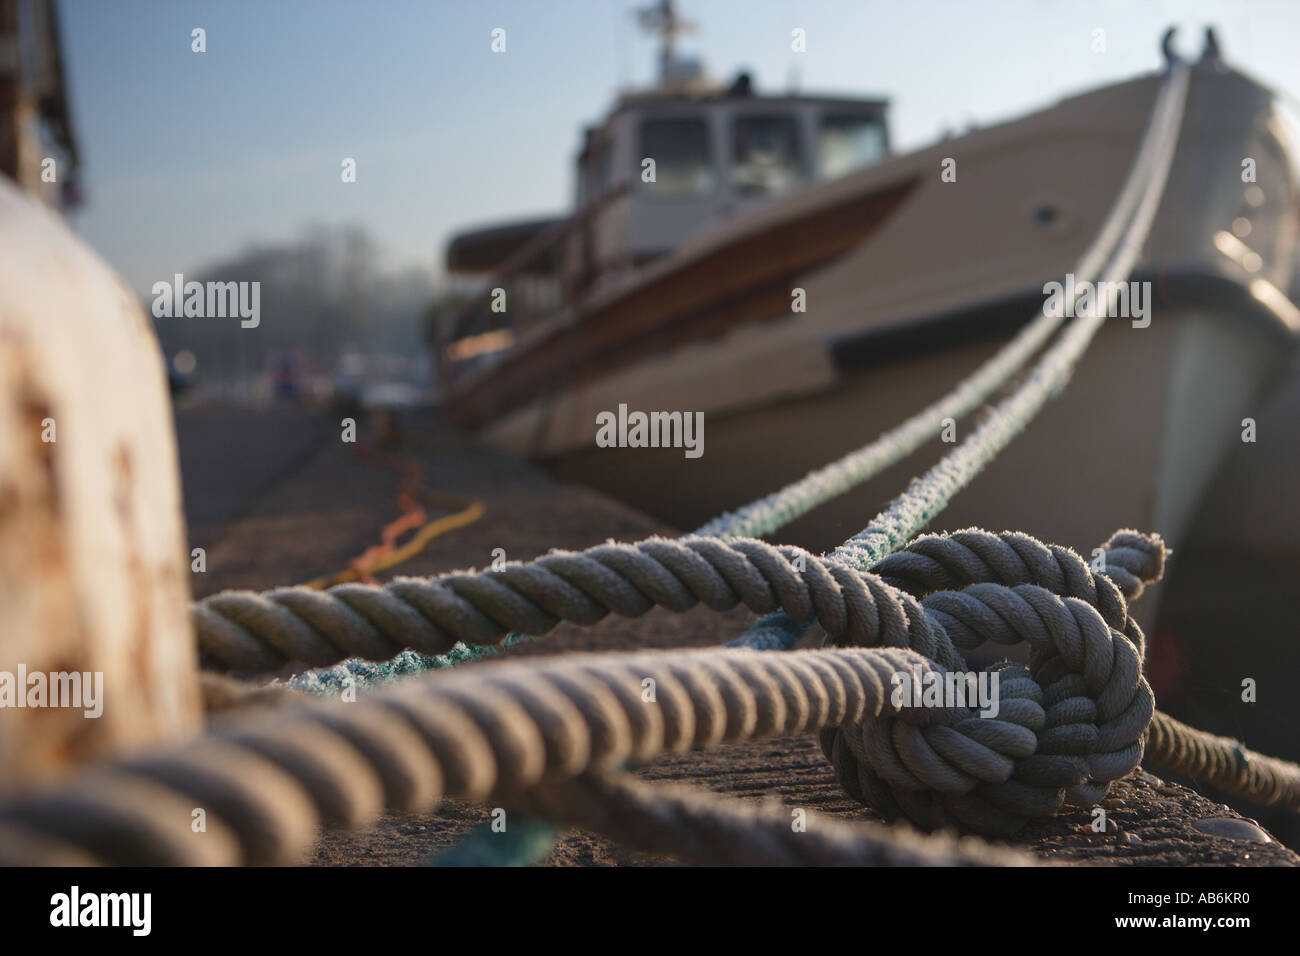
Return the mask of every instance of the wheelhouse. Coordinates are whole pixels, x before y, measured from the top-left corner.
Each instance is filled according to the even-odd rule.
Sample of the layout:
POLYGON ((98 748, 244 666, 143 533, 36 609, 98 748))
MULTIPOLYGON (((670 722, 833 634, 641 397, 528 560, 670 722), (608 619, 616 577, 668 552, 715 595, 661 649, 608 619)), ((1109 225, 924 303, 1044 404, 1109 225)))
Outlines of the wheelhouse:
POLYGON ((597 292, 693 238, 817 182, 837 178, 882 161, 890 150, 885 99, 754 95, 748 76, 742 74, 728 90, 706 86, 697 78, 621 96, 603 122, 586 130, 576 159, 574 212, 566 217, 500 225, 457 235, 448 246, 445 263, 452 276, 477 277, 468 302, 435 315, 442 371, 449 381, 492 362, 539 324, 565 320, 597 292))
POLYGON ((576 206, 580 210, 618 193, 623 196, 617 224, 596 270, 636 264, 666 253, 682 241, 813 182, 839 177, 882 160, 889 151, 886 101, 881 100, 725 95, 710 97, 625 97, 602 126, 588 131, 576 164, 576 206))

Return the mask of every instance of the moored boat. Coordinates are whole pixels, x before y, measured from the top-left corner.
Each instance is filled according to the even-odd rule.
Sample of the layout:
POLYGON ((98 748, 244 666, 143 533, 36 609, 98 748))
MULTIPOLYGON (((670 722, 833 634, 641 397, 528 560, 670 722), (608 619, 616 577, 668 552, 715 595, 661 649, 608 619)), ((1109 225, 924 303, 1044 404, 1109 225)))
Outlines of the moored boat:
MULTIPOLYGON (((477 234, 452 243, 448 265, 466 265, 496 242, 499 269, 486 283, 483 299, 448 326, 442 346, 443 408, 450 417, 506 449, 543 461, 556 475, 590 484, 686 529, 791 481, 869 440, 943 394, 1042 309, 1049 282, 1063 282, 1099 230, 1130 168, 1161 81, 1154 74, 1093 90, 1027 116, 900 156, 889 156, 884 101, 755 96, 748 82, 708 92, 677 85, 621 101, 580 154, 581 204, 573 216, 514 233, 477 234), (608 447, 597 439, 601 417, 621 408, 704 415, 702 455, 685 455, 681 447, 608 447), (656 182, 643 182, 644 160, 658 156, 656 182), (828 155, 855 157, 861 166, 836 167, 828 155), (752 150, 744 130, 764 126, 752 150), (850 113, 860 125, 844 146, 850 113)), ((1224 64, 1210 43, 1191 74, 1178 145, 1161 204, 1136 269, 1128 315, 1106 321, 1066 391, 943 513, 941 527, 1017 528, 1089 552, 1119 525, 1156 530, 1176 545, 1222 456, 1290 364, 1300 314, 1287 296, 1296 259, 1298 175, 1283 115, 1270 90, 1224 64)), ((964 420, 915 454, 782 531, 781 539, 824 551, 860 529, 869 517, 972 426, 964 420)))

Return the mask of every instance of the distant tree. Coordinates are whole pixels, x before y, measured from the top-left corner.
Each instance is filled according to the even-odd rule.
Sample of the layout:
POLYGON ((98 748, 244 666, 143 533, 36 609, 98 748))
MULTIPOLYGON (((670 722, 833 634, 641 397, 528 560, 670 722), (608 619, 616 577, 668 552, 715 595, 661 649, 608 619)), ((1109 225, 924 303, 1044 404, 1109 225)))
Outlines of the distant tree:
POLYGON ((185 273, 186 281, 260 282, 260 325, 244 330, 236 319, 165 317, 154 320, 163 350, 168 357, 187 349, 196 355, 198 376, 207 381, 240 379, 260 374, 279 358, 289 354, 321 372, 331 372, 343 351, 412 357, 425 349, 422 324, 434 292, 430 271, 414 268, 391 273, 380 272, 380 249, 362 227, 313 225, 296 241, 279 245, 257 244, 236 255, 185 273))

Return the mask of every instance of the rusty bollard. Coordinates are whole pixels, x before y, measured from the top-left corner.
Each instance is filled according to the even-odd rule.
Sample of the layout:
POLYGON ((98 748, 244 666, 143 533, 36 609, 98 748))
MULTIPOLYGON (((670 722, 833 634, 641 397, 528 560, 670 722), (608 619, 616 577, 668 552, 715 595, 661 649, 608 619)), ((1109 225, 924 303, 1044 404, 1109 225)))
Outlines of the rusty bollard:
POLYGON ((81 761, 193 733, 200 723, 196 654, 187 614, 189 588, 175 446, 164 366, 151 325, 129 288, 52 213, 31 201, 0 176, 0 791, 9 791, 58 774, 81 761))

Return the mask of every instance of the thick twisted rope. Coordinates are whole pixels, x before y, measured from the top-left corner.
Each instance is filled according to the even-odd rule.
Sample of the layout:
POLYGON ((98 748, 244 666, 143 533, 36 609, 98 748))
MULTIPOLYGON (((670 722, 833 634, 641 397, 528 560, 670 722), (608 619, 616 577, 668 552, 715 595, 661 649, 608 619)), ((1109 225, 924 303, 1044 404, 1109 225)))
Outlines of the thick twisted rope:
MULTIPOLYGON (((443 631, 438 638, 448 646, 461 639, 482 642, 515 630, 547 631, 561 618, 590 624, 612 609, 629 616, 645 612, 654 602, 681 612, 701 601, 718 610, 742 603, 762 613, 779 604, 803 620, 817 619, 836 642, 862 645, 911 646, 949 669, 964 667, 943 630, 932 628, 919 606, 893 589, 920 594, 982 582, 1035 585, 1094 605, 1107 625, 1126 636, 1141 656, 1144 638, 1127 613, 1121 589, 1135 595, 1161 574, 1165 552, 1159 538, 1121 531, 1106 544, 1101 558, 1108 574, 1097 575, 1073 552, 1014 532, 997 535, 971 530, 948 536, 924 536, 875 566, 884 579, 852 572, 794 548, 777 548, 762 542, 686 538, 676 542, 652 540, 638 545, 606 545, 578 554, 553 554, 530 565, 512 565, 500 572, 482 572, 474 582, 465 574, 429 581, 403 580, 383 589, 367 587, 367 607, 420 594, 410 605, 454 625, 478 624, 478 630, 443 631), (576 592, 558 589, 560 600, 545 607, 529 603, 528 594, 545 593, 550 579, 582 583, 576 592), (510 596, 482 611, 473 602, 496 599, 504 592, 510 596), (581 596, 569 607, 562 599, 573 592, 581 596)), ((1291 805, 1300 791, 1293 766, 1256 755, 1244 775, 1239 768, 1242 745, 1223 746, 1211 736, 1171 730, 1154 738, 1152 759, 1178 770, 1196 753, 1213 753, 1216 759, 1194 764, 1213 775, 1206 781, 1252 799, 1291 805)), ((378 620, 402 620, 403 614, 390 614, 378 620)), ((344 646, 335 655, 356 652, 344 646)), ((394 642, 410 634, 398 631, 394 642)))
MULTIPOLYGON (((1010 532, 994 535, 975 528, 948 535, 926 535, 877 563, 872 569, 887 583, 920 598, 939 590, 960 589, 976 583, 1038 584, 1058 594, 1081 599, 1096 607, 1109 626, 1125 634, 1141 654, 1145 645, 1141 631, 1127 615, 1125 602, 1139 599, 1146 587, 1161 578, 1168 551, 1159 537, 1122 529, 1102 547, 1100 574, 1094 574, 1076 553, 1056 545, 1046 545, 1027 535, 1010 532)), ((1266 806, 1281 806, 1300 812, 1300 765, 1254 752, 1237 739, 1221 737, 1193 728, 1157 710, 1146 746, 1146 757, 1167 768, 1266 806)))
POLYGON ((0 804, 0 862, 79 859, 119 865, 282 863, 302 858, 321 823, 366 827, 382 809, 431 809, 443 796, 475 801, 504 800, 540 785, 670 752, 766 737, 794 735, 894 710, 889 693, 890 674, 918 667, 928 674, 930 661, 902 649, 858 649, 778 655, 716 649, 704 651, 570 656, 439 673, 393 686, 348 705, 319 700, 226 725, 188 744, 83 772, 41 792, 0 804), (204 811, 204 830, 194 832, 195 810, 204 811), (642 696, 647 685, 655 689, 652 703, 642 696))
MULTIPOLYGON (((1141 631, 1128 621, 1124 601, 1108 578, 1094 579, 1090 569, 1069 549, 1045 544, 1027 535, 1007 532, 997 536, 974 528, 948 536, 932 535, 920 537, 873 568, 886 582, 919 598, 932 591, 963 586, 978 581, 1000 581, 1006 584, 1035 583, 1064 594, 1082 598, 1099 607, 1108 623, 1125 633, 1141 653, 1143 643, 1141 631)), ((525 820, 526 841, 504 841, 488 825, 475 830, 461 847, 437 855, 436 865, 475 865, 536 862, 545 857, 558 834, 552 830, 550 842, 540 835, 540 821, 525 820)), ((1162 574, 1166 551, 1158 536, 1146 536, 1137 532, 1120 531, 1103 547, 1102 564, 1113 575, 1122 577, 1133 597, 1162 574)), ((830 740, 822 739, 824 752, 831 758, 830 740)), ((357 667, 350 664, 346 672, 351 676, 357 667)), ((312 675, 315 682, 329 670, 312 675)))
MULTIPOLYGON (((335 693, 345 687, 382 682, 430 669, 453 666, 495 654, 499 647, 527 639, 526 635, 510 634, 501 645, 491 646, 458 644, 445 654, 432 657, 407 649, 386 662, 372 663, 354 658, 336 666, 310 670, 291 679, 289 686, 315 693, 335 693)), ((1152 552, 1151 539, 1138 532, 1119 532, 1105 547, 1104 559, 1108 577, 1121 583, 1130 600, 1140 595, 1144 582, 1133 574, 1145 568, 1146 582, 1157 580, 1162 572, 1164 557, 1163 545, 1152 552), (1137 543, 1123 544, 1121 539, 1128 535, 1137 543)), ((871 569, 891 585, 900 586, 920 598, 925 592, 912 589, 906 577, 892 578, 894 570, 915 566, 897 563, 896 555, 917 552, 921 560, 945 540, 973 540, 970 536, 990 534, 976 528, 950 535, 927 535, 913 540, 903 550, 885 558, 871 569)), ((1061 574, 1048 569, 1026 577, 1017 575, 1020 566, 1013 560, 1001 572, 986 569, 980 576, 966 576, 964 584, 986 579, 1008 584, 1038 583, 1052 590, 1093 601, 1084 590, 1061 590, 1061 574)), ((1038 549, 1021 560, 1042 561, 1049 550, 1077 559, 1072 551, 1055 545, 1044 545, 1031 537, 1020 535, 1024 542, 1017 547, 1038 549)), ((958 586, 955 578, 931 578, 926 591, 958 586)), ((980 560, 957 553, 944 559, 948 561, 980 560)), ((1141 633, 1130 632, 1129 636, 1141 647, 1141 633)), ((997 554, 990 554, 987 560, 1002 561, 997 554)), ((1097 605, 1107 615, 1109 606, 1097 605)), ((1012 532, 1001 535, 1010 540, 1012 532)), ((908 572, 914 576, 921 571, 908 572)))
POLYGON ((1300 812, 1300 766, 1250 750, 1240 740, 1214 735, 1186 725, 1162 712, 1157 712, 1151 726, 1148 751, 1152 760, 1174 771, 1213 785, 1226 792, 1241 795, 1263 806, 1281 806, 1293 812, 1300 812))
MULTIPOLYGON (((1128 620, 1125 602, 1108 576, 1095 578, 1088 566, 1070 549, 1047 545, 1027 535, 1008 532, 998 535, 972 529, 952 535, 930 535, 914 540, 904 550, 886 558, 872 569, 888 583, 919 598, 937 590, 958 588, 981 581, 997 581, 1009 585, 1030 583, 1085 600, 1097 607, 1111 626, 1125 633, 1141 653, 1143 643, 1141 631, 1128 620)), ((1132 598, 1162 575, 1166 551, 1159 537, 1120 530, 1102 548, 1101 566, 1125 585, 1119 589, 1132 598)), ((665 823, 647 793, 645 801, 618 801, 617 832, 598 814, 589 813, 583 825, 633 843, 645 827, 665 823), (634 819, 634 810, 644 805, 644 819, 634 819)), ((438 856, 439 864, 498 863, 506 859, 499 834, 484 829, 470 836, 467 847, 438 856)), ((534 838, 520 860, 533 863, 545 856, 553 842, 534 838)), ((847 788, 861 799, 872 799, 862 792, 860 779, 865 770, 842 768, 840 777, 853 783, 847 788)), ((822 748, 834 764, 835 729, 822 731, 822 748)), ((883 784, 875 786, 875 798, 888 805, 897 805, 883 784)), ((671 817, 687 811, 686 806, 672 806, 661 811, 671 817)), ((713 847, 714 859, 730 859, 726 847, 713 847)), ((689 826, 684 827, 687 845, 692 845, 689 826)))
MULTIPOLYGON (((988 610, 1002 613, 1013 598, 1029 606, 1042 622, 1009 614, 1017 627, 991 630, 968 600, 976 588, 926 596, 935 613, 877 578, 810 560, 800 573, 790 563, 801 553, 764 544, 700 539, 683 543, 647 542, 652 564, 722 567, 728 585, 705 593, 730 607, 740 592, 755 606, 779 600, 799 614, 816 614, 838 640, 891 647, 772 656, 729 651, 566 658, 534 665, 515 662, 419 681, 345 707, 327 704, 279 714, 276 721, 224 730, 178 752, 129 761, 69 790, 0 810, 0 821, 120 862, 183 861, 177 854, 179 792, 216 818, 205 846, 239 847, 240 859, 267 863, 302 847, 317 820, 356 824, 371 819, 382 805, 404 809, 430 805, 440 791, 467 800, 521 792, 547 780, 646 759, 665 750, 831 727, 849 727, 845 741, 868 740, 870 721, 895 716, 886 746, 854 753, 862 767, 899 792, 919 784, 930 789, 971 828, 1002 833, 1060 806, 1066 787, 1101 786, 1135 763, 1144 726, 1119 718, 1149 713, 1150 699, 1132 645, 1084 601, 1060 598, 1035 586, 976 585, 988 610), (998 719, 976 719, 966 708, 912 710, 885 698, 891 675, 961 665, 961 658, 935 614, 946 614, 964 646, 983 639, 1030 639, 1038 651, 1037 667, 1049 682, 1018 674, 1005 687, 998 719), (646 707, 639 696, 646 676, 655 681, 657 706, 646 707), (160 819, 174 829, 157 833, 160 819), (925 657, 901 649, 923 647, 925 657)), ((627 570, 648 560, 638 549, 615 549, 627 570)), ((688 600, 655 571, 661 600, 688 600)))
POLYGON ((807 810, 802 829, 793 828, 791 810, 774 801, 742 801, 686 787, 648 784, 629 774, 585 774, 562 783, 532 789, 518 804, 528 813, 604 834, 620 844, 702 865, 724 866, 1041 866, 1031 855, 969 838, 959 840, 947 835, 923 837, 908 829, 868 823, 849 823, 807 810))
POLYGON ((636 618, 657 605, 681 613, 701 603, 720 612, 742 604, 762 614, 781 609, 798 621, 816 620, 830 633, 858 642, 905 646, 908 621, 920 628, 914 638, 918 651, 944 664, 956 659, 926 624, 916 602, 877 579, 789 546, 776 546, 754 539, 726 540, 690 536, 674 540, 651 538, 632 544, 605 544, 580 552, 553 552, 531 562, 511 563, 496 571, 450 574, 429 579, 399 578, 381 587, 349 584, 322 591, 286 587, 266 592, 223 592, 195 603, 193 613, 201 650, 207 660, 233 670, 265 672, 292 660, 321 665, 355 655, 383 660, 405 646, 427 654, 443 654, 459 642, 488 645, 511 633, 546 634, 562 620, 590 626, 612 613, 636 618))
MULTIPOLYGON (((266 671, 295 660, 322 666, 353 655, 385 660, 405 646, 427 654, 446 654, 459 643, 490 644, 513 632, 534 635, 550 632, 561 620, 591 626, 612 612, 635 618, 657 605, 681 613, 701 603, 715 610, 728 610, 742 604, 762 614, 780 609, 797 621, 816 620, 831 634, 864 640, 863 629, 877 601, 897 603, 886 583, 791 546, 776 546, 754 539, 721 540, 691 536, 673 540, 652 538, 633 544, 605 544, 580 552, 554 552, 531 562, 513 562, 496 571, 460 572, 427 579, 400 578, 382 586, 347 584, 324 591, 285 587, 262 593, 226 591, 195 603, 193 610, 200 647, 207 660, 233 670, 266 671)), ((966 579, 1036 584, 1093 601, 1105 613, 1116 614, 1115 598, 1097 597, 1095 578, 1073 551, 1041 544, 1028 536, 1007 536, 1016 546, 983 532, 969 531, 947 538, 921 537, 902 554, 914 556, 880 563, 883 574, 917 581, 941 549, 952 566, 946 579, 939 577, 942 565, 929 572, 930 590, 941 586, 966 553, 979 535, 985 557, 1000 569, 987 566, 986 576, 966 579), (1020 571, 1026 558, 1037 563, 1020 571)), ((881 619, 883 643, 900 646, 898 613, 881 619)), ((944 651, 927 643, 916 649, 946 664, 944 651)), ((1106 561, 1122 562, 1127 554, 1108 547, 1106 561)))
POLYGON ((1078 598, 1064 598, 1036 585, 974 584, 962 591, 939 591, 924 599, 926 614, 943 628, 956 646, 969 649, 990 641, 1005 645, 1027 642, 1032 646, 1029 669, 1005 662, 988 670, 999 677, 997 718, 988 720, 963 709, 921 725, 906 711, 901 718, 873 717, 822 732, 822 746, 847 791, 891 819, 903 814, 926 829, 958 822, 975 832, 1011 835, 1029 819, 1051 816, 1067 801, 1079 804, 1098 799, 1112 782, 1136 767, 1142 759, 1144 736, 1154 711, 1154 699, 1141 671, 1141 658, 1134 644, 1122 633, 1109 627, 1095 608, 1078 598))
POLYGON ((1099 576, 1074 550, 1044 542, 1021 532, 992 533, 973 527, 952 533, 923 535, 873 565, 871 570, 890 584, 920 598, 934 591, 958 589, 976 583, 1037 584, 1057 593, 1087 600, 1110 618, 1126 614, 1125 601, 1140 597, 1147 585, 1161 579, 1168 551, 1159 535, 1150 535, 1128 529, 1117 531, 1098 551, 1099 576))
MULTIPOLYGON (((982 832, 1009 832, 1026 818, 1051 814, 1071 789, 1098 788, 1137 763, 1150 700, 1133 644, 1084 599, 1057 596, 1036 585, 979 584, 926 594, 923 611, 914 597, 866 575, 843 605, 842 638, 910 642, 919 635, 934 652, 960 664, 957 649, 988 639, 1032 643, 1031 673, 1007 664, 997 720, 975 719, 966 708, 908 709, 888 698, 893 676, 915 669, 919 679, 941 669, 930 659, 896 647, 768 655, 724 650, 574 657, 502 664, 414 681, 347 706, 326 702, 280 711, 272 721, 233 725, 188 747, 102 769, 41 795, 0 807, 0 844, 21 858, 94 858, 115 863, 275 862, 300 856, 319 821, 365 825, 381 808, 425 809, 444 793, 467 800, 504 799, 547 783, 647 759, 665 751, 838 727, 832 759, 850 792, 889 814, 896 809, 929 826, 936 810, 982 832), (191 812, 197 806, 210 817, 204 834, 191 840, 191 812), (640 697, 647 677, 655 682, 655 706, 640 697)), ((1137 569, 1153 565, 1135 537, 1120 543, 1137 569)), ((1050 575, 1048 562, 1024 561, 1050 575)), ((1056 552, 1058 570, 1074 564, 1056 552)), ((973 536, 959 545, 977 554, 973 536)))
POLYGON ((1109 626, 1125 634, 1144 658, 1145 644, 1143 633, 1128 616, 1127 602, 1141 596, 1146 586, 1162 578, 1168 551, 1159 535, 1148 535, 1132 530, 1117 531, 1099 550, 1100 572, 1096 572, 1072 549, 1046 543, 1020 532, 991 533, 980 529, 967 529, 950 534, 922 536, 873 565, 871 571, 890 585, 919 598, 939 590, 959 590, 974 584, 992 583, 1010 586, 1025 584, 1038 585, 1061 596, 1081 599, 1096 608, 1109 626))

